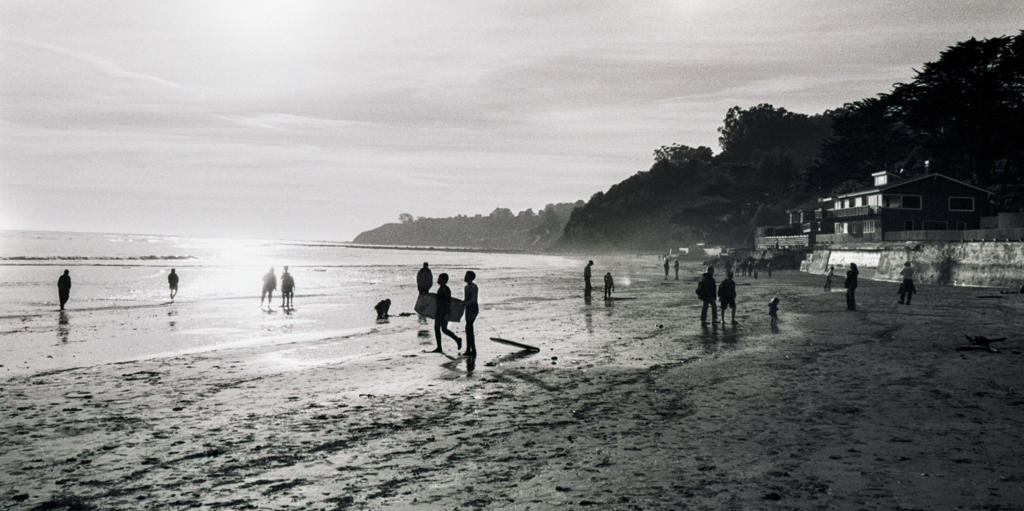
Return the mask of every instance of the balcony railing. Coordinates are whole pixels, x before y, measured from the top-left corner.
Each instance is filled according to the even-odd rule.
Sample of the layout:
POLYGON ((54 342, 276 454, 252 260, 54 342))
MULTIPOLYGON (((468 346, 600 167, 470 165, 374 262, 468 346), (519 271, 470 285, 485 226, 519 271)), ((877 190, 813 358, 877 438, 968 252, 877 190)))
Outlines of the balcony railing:
POLYGON ((845 218, 878 215, 881 208, 878 206, 859 206, 854 208, 837 209, 828 211, 828 217, 833 218, 845 218))
POLYGON ((969 230, 947 230, 893 231, 885 232, 883 236, 884 241, 1000 241, 1004 240, 1017 241, 1024 241, 1024 227, 1015 229, 991 229, 969 230))

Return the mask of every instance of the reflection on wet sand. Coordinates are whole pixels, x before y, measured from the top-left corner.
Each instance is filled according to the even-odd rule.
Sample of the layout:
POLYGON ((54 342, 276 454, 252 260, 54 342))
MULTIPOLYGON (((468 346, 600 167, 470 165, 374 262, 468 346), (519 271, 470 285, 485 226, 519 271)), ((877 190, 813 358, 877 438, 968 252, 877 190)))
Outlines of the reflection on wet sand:
POLYGON ((69 338, 70 332, 70 328, 68 316, 66 310, 61 310, 59 315, 58 324, 58 330, 57 332, 61 342, 63 343, 67 343, 69 338))

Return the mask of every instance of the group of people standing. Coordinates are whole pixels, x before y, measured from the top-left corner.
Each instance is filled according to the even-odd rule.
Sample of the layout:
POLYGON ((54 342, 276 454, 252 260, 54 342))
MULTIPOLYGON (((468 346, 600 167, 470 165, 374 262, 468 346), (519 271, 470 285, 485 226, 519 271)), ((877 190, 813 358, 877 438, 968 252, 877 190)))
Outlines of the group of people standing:
MULTIPOLYGON (((438 288, 436 292, 436 308, 434 314, 434 331, 436 343, 436 349, 430 352, 443 353, 442 344, 442 333, 453 339, 457 345, 457 350, 462 350, 462 339, 448 329, 448 315, 451 311, 452 293, 448 285, 449 277, 447 273, 440 273, 437 279, 438 288)), ((464 277, 465 284, 463 304, 465 309, 466 325, 465 329, 466 341, 466 350, 463 354, 474 358, 477 353, 475 342, 474 323, 479 314, 478 287, 475 283, 476 274, 472 271, 467 271, 464 277)), ((422 268, 418 271, 416 279, 418 291, 421 295, 429 293, 434 283, 433 275, 427 262, 424 262, 422 268)))
MULTIPOLYGON (((899 298, 898 304, 910 305, 913 295, 918 293, 914 283, 915 270, 909 261, 905 261, 903 269, 899 272, 902 279, 901 285, 898 290, 899 298)), ((844 284, 846 292, 847 311, 856 311, 856 303, 855 296, 858 285, 859 269, 856 263, 850 263, 844 284)), ((829 267, 824 284, 824 291, 831 291, 832 281, 834 275, 835 265, 829 267)))
MULTIPOLYGON (((282 300, 281 307, 286 310, 293 308, 293 299, 295 284, 294 279, 289 272, 289 267, 284 265, 284 271, 281 276, 281 288, 282 300)), ((277 288, 277 279, 274 268, 270 267, 268 273, 263 276, 263 286, 261 296, 261 308, 265 298, 269 307, 273 304, 273 293, 277 288)))

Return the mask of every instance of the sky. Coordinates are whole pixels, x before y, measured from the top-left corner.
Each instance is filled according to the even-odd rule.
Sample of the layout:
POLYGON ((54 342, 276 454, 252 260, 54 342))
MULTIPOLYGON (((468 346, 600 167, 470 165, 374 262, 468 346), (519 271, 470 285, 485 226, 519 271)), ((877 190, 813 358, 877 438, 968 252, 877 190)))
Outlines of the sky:
POLYGON ((675 143, 719 149, 716 131, 730 107, 766 103, 811 115, 887 91, 956 42, 1016 34, 1024 28, 1024 11, 1019 0, 926 0, 837 2, 833 0, 589 0, 448 0, 241 0, 151 1, 0 0, 0 229, 103 232, 251 238, 345 241, 407 213, 420 217, 486 214, 500 207, 517 211, 584 199, 652 165, 654 149, 675 143))

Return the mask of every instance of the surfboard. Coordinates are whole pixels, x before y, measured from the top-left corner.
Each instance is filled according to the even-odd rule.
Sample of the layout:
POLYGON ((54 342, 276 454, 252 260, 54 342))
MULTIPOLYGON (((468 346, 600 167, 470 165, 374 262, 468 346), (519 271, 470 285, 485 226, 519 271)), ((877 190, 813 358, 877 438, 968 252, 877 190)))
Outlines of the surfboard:
POLYGON ((491 337, 490 340, 503 344, 519 348, 533 352, 539 352, 540 348, 518 342, 496 337, 491 337))
MULTIPOLYGON (((437 308, 437 297, 435 293, 428 293, 424 294, 420 294, 413 309, 418 313, 429 318, 434 318, 437 308)), ((465 308, 462 300, 452 297, 451 302, 450 310, 447 316, 448 322, 460 322, 464 313, 465 308)))

